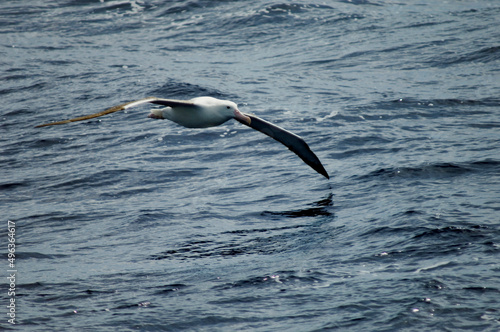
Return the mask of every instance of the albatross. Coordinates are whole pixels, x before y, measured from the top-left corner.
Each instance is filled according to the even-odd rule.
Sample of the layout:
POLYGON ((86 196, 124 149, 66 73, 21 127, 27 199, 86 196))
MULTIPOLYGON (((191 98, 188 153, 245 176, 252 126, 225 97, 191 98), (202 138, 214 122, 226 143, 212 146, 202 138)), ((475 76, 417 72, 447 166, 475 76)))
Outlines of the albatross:
POLYGON ((151 103, 166 106, 165 108, 153 109, 148 117, 155 119, 167 119, 188 128, 206 128, 220 125, 231 119, 235 119, 241 123, 248 126, 269 136, 287 147, 318 173, 329 179, 329 175, 318 158, 311 150, 306 142, 299 136, 280 127, 251 114, 240 112, 236 103, 226 100, 221 100, 211 97, 199 97, 188 100, 182 100, 168 99, 153 97, 148 97, 114 106, 100 112, 71 119, 38 125, 37 128, 47 126, 63 124, 90 119, 131 108, 142 104, 151 103))

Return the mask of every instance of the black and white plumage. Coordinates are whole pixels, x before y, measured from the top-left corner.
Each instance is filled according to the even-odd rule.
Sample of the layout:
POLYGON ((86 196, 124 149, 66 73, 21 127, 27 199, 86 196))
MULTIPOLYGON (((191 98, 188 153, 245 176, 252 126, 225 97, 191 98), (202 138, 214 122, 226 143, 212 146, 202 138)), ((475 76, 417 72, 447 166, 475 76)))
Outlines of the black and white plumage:
POLYGON ((300 137, 282 128, 264 120, 254 115, 240 112, 236 104, 230 101, 217 99, 212 97, 199 97, 188 100, 178 100, 149 97, 135 101, 129 102, 109 108, 101 112, 66 120, 39 125, 35 127, 42 127, 62 124, 90 119, 126 109, 146 103, 150 103, 162 105, 167 107, 160 109, 153 109, 148 117, 158 119, 167 119, 188 128, 203 128, 217 126, 231 119, 235 119, 241 123, 259 131, 269 136, 283 144, 296 154, 307 164, 320 174, 328 178, 330 177, 318 158, 311 150, 305 141, 300 137))

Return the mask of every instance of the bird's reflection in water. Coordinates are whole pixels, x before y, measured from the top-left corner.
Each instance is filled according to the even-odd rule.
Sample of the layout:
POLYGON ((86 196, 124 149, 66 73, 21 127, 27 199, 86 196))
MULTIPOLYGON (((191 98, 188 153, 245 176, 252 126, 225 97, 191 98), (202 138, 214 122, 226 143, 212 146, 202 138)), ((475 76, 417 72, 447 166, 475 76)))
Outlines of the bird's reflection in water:
POLYGON ((282 211, 265 211, 261 214, 266 215, 277 215, 284 216, 292 218, 305 217, 328 216, 332 216, 335 214, 331 211, 333 206, 333 195, 331 192, 326 198, 322 199, 311 204, 312 206, 308 208, 296 210, 282 211))

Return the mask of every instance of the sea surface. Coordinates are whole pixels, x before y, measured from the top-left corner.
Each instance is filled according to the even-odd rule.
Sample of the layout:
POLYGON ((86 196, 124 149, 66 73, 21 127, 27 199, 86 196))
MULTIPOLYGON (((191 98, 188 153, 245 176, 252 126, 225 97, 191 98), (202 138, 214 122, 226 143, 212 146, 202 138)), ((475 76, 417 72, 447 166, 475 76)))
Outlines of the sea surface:
POLYGON ((0 329, 30 331, 500 331, 500 1, 399 1, 383 0, 321 1, 245 1, 9 0, 0 2, 0 244, 0 318, 0 329), (149 96, 178 99, 208 96, 236 101, 241 111, 254 114, 302 136, 332 176, 328 181, 276 141, 233 120, 209 129, 186 129, 172 122, 146 118, 151 107, 145 105, 84 122, 34 129, 35 125, 102 111, 108 107, 149 96), (9 267, 8 244, 15 240, 15 259, 9 267), (15 270, 15 295, 9 293, 11 270, 15 270), (15 299, 14 320, 10 321, 8 304, 15 299))

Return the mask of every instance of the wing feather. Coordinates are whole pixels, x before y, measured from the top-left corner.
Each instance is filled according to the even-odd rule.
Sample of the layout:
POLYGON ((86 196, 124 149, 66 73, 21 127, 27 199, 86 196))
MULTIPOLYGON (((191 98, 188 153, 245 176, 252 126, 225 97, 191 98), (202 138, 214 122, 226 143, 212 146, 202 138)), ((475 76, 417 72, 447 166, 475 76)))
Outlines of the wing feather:
POLYGON ((298 156, 307 164, 320 174, 329 179, 329 176, 319 159, 312 151, 304 140, 299 136, 276 125, 262 119, 254 115, 244 114, 251 119, 250 124, 244 121, 238 120, 240 122, 269 136, 287 147, 298 156))
POLYGON ((154 97, 149 97, 125 103, 115 106, 109 108, 103 111, 96 113, 82 116, 67 120, 64 120, 35 126, 36 128, 54 125, 57 125, 86 120, 102 116, 123 110, 143 104, 148 103, 160 104, 161 105, 173 107, 180 106, 195 106, 193 102, 189 101, 169 99, 158 98, 154 97))

